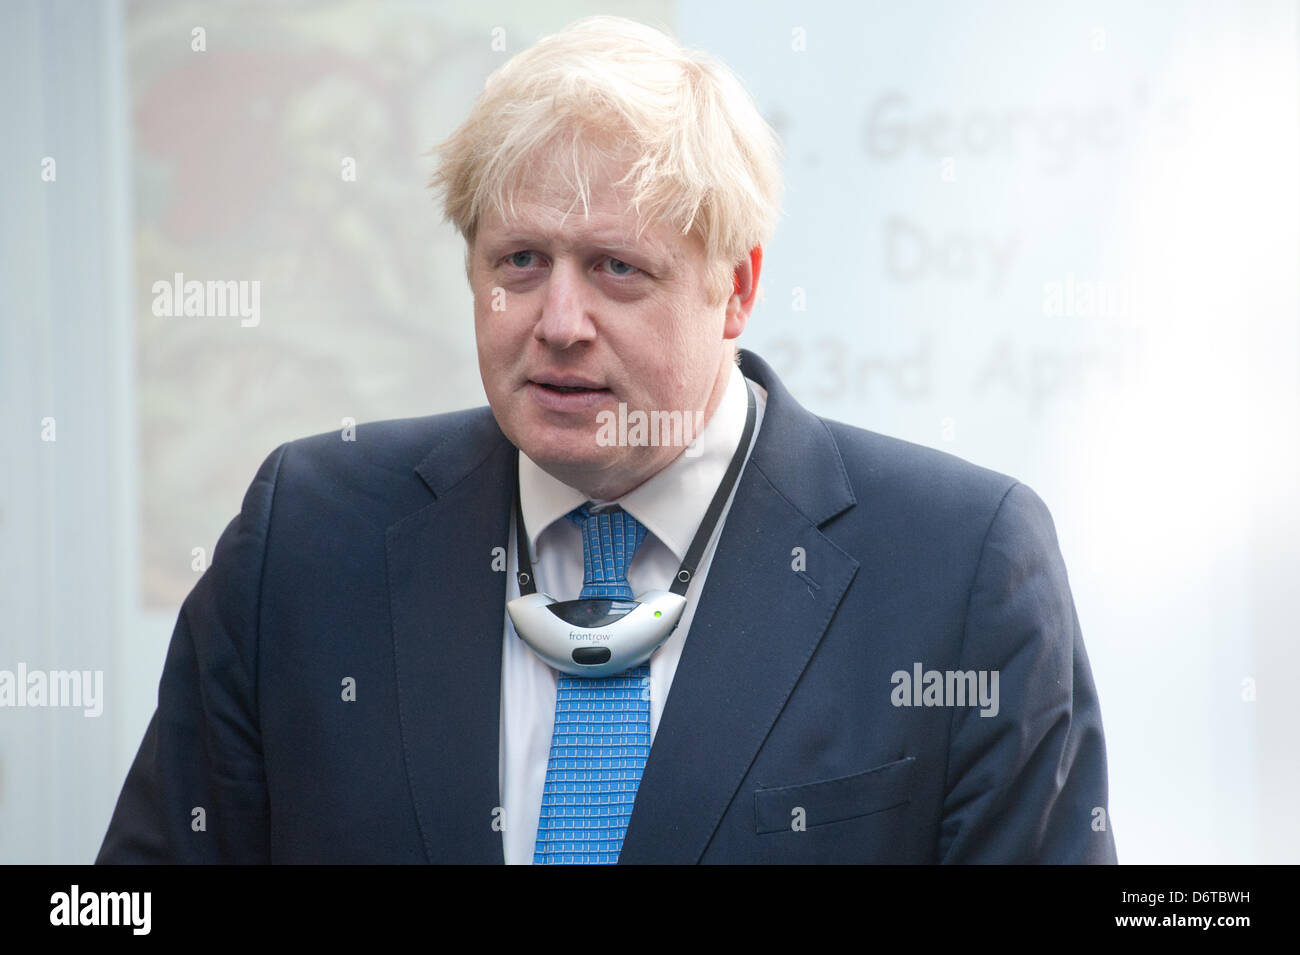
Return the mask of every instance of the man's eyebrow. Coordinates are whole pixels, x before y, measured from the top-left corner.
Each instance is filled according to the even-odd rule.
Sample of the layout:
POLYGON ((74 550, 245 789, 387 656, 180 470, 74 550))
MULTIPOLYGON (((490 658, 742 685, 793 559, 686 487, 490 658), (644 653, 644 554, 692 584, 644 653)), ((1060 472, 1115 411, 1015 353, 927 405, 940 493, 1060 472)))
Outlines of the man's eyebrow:
POLYGON ((537 244, 558 244, 564 247, 581 249, 594 248, 638 254, 660 260, 671 261, 673 256, 654 243, 638 243, 634 235, 610 232, 583 234, 573 237, 561 232, 546 230, 513 230, 498 236, 486 236, 486 244, 495 249, 507 246, 537 244))

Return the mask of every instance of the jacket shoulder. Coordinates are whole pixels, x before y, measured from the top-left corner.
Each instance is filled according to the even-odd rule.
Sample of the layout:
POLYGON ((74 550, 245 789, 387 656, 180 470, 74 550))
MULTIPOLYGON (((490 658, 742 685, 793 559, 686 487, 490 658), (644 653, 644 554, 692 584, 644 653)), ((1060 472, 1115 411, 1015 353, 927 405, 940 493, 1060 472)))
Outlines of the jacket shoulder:
POLYGON ((489 407, 483 406, 423 416, 382 420, 357 424, 354 428, 334 430, 296 439, 287 443, 296 456, 322 463, 338 459, 354 465, 359 458, 381 465, 415 467, 434 449, 455 440, 472 442, 475 437, 502 437, 489 407), (353 451, 364 451, 360 456, 353 451))
POLYGON ((956 455, 839 422, 822 419, 835 439, 858 507, 851 509, 850 525, 877 533, 936 547, 941 551, 968 549, 979 553, 995 523, 1023 544, 1056 551, 1059 546, 1050 509, 1032 487, 1007 474, 979 466, 956 455))
POLYGON ((918 507, 961 507, 997 505, 1010 489, 1020 483, 1012 476, 975 464, 956 455, 919 444, 829 419, 822 418, 823 422, 835 440, 859 502, 874 498, 880 505, 918 507))
POLYGON ((297 511, 299 505, 317 514, 343 509, 383 525, 427 502, 432 489, 435 493, 470 476, 506 440, 487 406, 425 416, 377 421, 291 440, 275 452, 281 456, 275 497, 297 511))

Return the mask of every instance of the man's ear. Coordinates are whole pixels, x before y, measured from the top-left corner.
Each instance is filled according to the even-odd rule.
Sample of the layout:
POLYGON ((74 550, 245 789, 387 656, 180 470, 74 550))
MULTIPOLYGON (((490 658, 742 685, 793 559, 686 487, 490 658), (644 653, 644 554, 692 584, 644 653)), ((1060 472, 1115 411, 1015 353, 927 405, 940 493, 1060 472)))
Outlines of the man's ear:
POLYGON ((757 301, 763 254, 761 245, 756 245, 736 267, 733 273, 733 292, 727 303, 727 308, 723 339, 735 339, 741 334, 757 301))

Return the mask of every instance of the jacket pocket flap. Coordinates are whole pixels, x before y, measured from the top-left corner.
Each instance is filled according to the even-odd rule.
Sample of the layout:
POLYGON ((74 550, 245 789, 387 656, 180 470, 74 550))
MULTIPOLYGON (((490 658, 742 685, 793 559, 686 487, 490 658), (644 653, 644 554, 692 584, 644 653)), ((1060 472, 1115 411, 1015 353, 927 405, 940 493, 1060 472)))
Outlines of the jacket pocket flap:
POLYGON ((803 824, 808 828, 849 819, 885 810, 908 802, 911 797, 911 781, 916 757, 907 757, 856 774, 794 786, 758 789, 755 793, 756 829, 759 834, 791 830, 799 809, 803 810, 803 824))

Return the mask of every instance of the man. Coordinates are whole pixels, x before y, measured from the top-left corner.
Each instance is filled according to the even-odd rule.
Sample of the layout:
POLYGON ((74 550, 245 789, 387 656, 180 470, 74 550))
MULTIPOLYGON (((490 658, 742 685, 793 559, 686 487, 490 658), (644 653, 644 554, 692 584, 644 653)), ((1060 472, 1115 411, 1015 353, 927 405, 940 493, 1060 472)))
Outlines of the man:
POLYGON ((630 21, 592 17, 520 54, 492 76, 468 121, 445 143, 435 183, 466 242, 480 368, 490 408, 363 426, 352 443, 328 434, 285 444, 267 459, 177 621, 155 713, 112 820, 99 861, 362 862, 1114 862, 1100 711, 1051 520, 1041 500, 1021 483, 940 453, 811 415, 758 356, 735 348, 754 306, 779 198, 776 141, 737 81, 719 64, 630 21), (544 660, 512 600, 533 589, 561 600, 623 599, 667 588, 687 576, 681 620, 651 657, 615 674, 560 673, 544 660), (644 420, 674 423, 648 435, 644 420))

